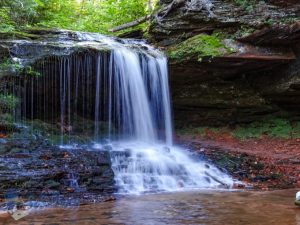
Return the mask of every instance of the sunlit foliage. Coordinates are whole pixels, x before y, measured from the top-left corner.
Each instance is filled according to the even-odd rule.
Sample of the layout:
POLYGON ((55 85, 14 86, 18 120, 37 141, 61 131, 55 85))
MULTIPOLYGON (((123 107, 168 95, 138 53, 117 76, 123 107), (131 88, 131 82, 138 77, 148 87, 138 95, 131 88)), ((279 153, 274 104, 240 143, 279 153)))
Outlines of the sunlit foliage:
POLYGON ((0 0, 0 31, 10 31, 29 26, 40 26, 60 28, 83 31, 107 33, 109 29, 127 22, 130 22, 148 14, 149 14, 155 1, 147 0, 0 0))

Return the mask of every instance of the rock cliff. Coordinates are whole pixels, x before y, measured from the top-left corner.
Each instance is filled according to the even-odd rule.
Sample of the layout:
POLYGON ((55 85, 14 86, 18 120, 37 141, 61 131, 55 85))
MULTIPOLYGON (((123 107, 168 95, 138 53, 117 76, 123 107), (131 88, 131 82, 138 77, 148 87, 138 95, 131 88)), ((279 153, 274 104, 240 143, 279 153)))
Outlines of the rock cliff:
POLYGON ((288 116, 292 118, 299 116, 300 96, 300 50, 299 46, 300 40, 300 2, 291 0, 274 1, 238 0, 161 0, 157 12, 153 17, 149 33, 152 41, 166 50, 170 60, 170 78, 174 107, 175 123, 179 127, 191 125, 217 125, 245 123, 257 120, 262 120, 269 116, 288 116))

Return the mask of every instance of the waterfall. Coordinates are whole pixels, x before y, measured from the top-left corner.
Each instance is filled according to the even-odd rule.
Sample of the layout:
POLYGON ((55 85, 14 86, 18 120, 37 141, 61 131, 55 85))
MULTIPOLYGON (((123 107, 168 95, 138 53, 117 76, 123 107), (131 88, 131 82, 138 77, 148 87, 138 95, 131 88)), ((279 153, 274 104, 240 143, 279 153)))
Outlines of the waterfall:
POLYGON ((223 184, 230 186, 233 182, 231 178, 213 166, 191 158, 187 151, 173 145, 172 136, 172 118, 168 79, 167 60, 163 53, 141 41, 115 39, 96 34, 82 33, 77 33, 78 45, 107 47, 104 49, 98 50, 94 48, 88 51, 63 56, 55 55, 47 58, 36 65, 43 76, 29 79, 24 87, 22 110, 21 116, 33 119, 37 118, 47 120, 59 117, 59 123, 61 134, 61 144, 66 144, 66 135, 72 133, 79 116, 84 119, 81 132, 93 137, 93 148, 100 150, 110 150, 111 157, 116 183, 121 193, 141 193, 151 191, 171 191, 192 188, 215 188, 223 184), (87 126, 89 120, 93 120, 93 129, 87 126))

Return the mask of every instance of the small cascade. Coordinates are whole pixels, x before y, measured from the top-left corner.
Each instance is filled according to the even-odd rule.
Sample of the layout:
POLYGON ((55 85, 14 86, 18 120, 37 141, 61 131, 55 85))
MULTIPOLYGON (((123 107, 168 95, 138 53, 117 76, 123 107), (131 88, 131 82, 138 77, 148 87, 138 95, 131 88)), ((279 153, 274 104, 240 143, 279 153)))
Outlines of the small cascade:
POLYGON ((115 180, 121 193, 131 193, 136 194, 157 191, 175 191, 199 188, 229 188, 233 183, 231 178, 219 170, 215 167, 204 162, 194 160, 189 156, 187 151, 175 146, 168 146, 158 143, 150 145, 142 142, 119 142, 113 144, 113 151, 111 152, 113 169, 115 173, 115 180))
POLYGON ((80 188, 78 182, 78 180, 74 173, 70 173, 70 175, 69 173, 66 180, 65 178, 65 184, 70 188, 75 191, 78 191, 80 188))
MULTIPOLYGON (((77 46, 85 46, 85 50, 62 56, 56 55, 47 57, 36 65, 42 76, 29 79, 23 84, 24 90, 19 94, 23 100, 20 109, 21 118, 40 119, 58 124, 60 128, 62 145, 69 144, 66 140, 66 136, 74 131, 75 127, 80 127, 80 132, 93 138, 95 149, 108 150, 107 145, 102 144, 104 139, 108 140, 113 170, 115 174, 116 183, 121 193, 139 193, 155 191, 171 191, 195 188, 211 188, 231 186, 233 182, 231 178, 213 166, 191 158, 186 151, 173 145, 172 136, 172 119, 168 80, 167 59, 160 51, 140 41, 115 39, 96 34, 82 33, 76 33, 78 40, 77 46), (83 122, 78 126, 78 119, 83 117, 83 122), (87 121, 93 121, 91 126, 87 121), (53 118, 59 118, 56 122, 53 118)), ((69 178, 73 187, 78 186, 73 178, 69 178)))

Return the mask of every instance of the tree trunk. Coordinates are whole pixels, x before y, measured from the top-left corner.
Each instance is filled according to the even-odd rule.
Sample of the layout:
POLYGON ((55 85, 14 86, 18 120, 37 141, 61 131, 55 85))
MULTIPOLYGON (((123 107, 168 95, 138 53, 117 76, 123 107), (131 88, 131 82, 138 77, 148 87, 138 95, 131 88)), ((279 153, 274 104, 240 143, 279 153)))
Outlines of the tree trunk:
POLYGON ((108 31, 112 32, 115 32, 126 29, 132 27, 133 27, 145 22, 150 19, 151 15, 146 15, 148 16, 143 17, 131 22, 123 24, 119 26, 113 28, 108 31))

